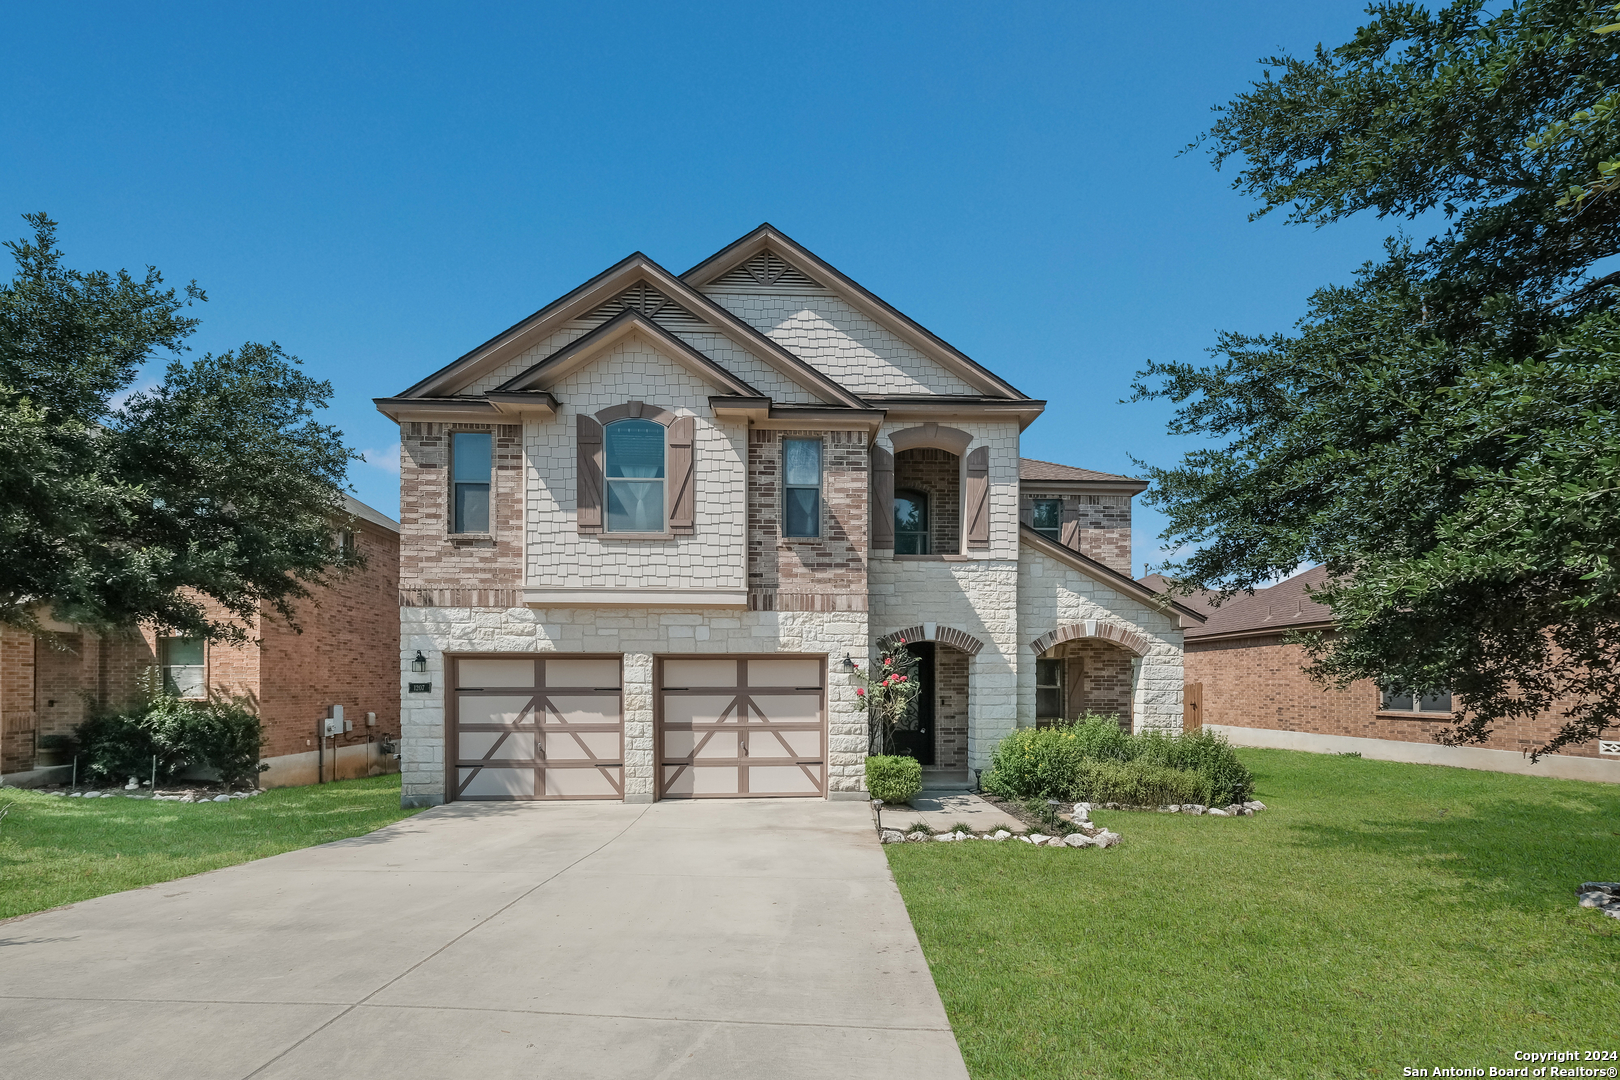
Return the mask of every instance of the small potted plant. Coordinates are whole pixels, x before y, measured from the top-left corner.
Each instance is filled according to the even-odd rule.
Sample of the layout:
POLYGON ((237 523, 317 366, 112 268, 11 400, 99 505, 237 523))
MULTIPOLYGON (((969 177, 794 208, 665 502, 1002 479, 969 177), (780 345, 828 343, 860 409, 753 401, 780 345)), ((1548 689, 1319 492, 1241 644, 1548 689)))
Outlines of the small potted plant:
POLYGON ((76 744, 70 735, 52 733, 40 736, 37 743, 35 766, 41 768, 64 765, 70 762, 76 750, 76 744))

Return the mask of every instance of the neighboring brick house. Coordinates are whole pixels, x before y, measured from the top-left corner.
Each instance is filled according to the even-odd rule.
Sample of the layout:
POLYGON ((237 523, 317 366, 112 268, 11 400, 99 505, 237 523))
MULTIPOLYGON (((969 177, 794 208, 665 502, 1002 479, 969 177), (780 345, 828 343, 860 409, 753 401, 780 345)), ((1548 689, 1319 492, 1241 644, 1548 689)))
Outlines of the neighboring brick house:
POLYGON ((401 616, 404 800, 713 797, 747 795, 861 797, 869 730, 848 671, 886 638, 902 641, 923 658, 924 730, 910 739, 912 753, 943 769, 983 769, 996 743, 1017 725, 1096 706, 1137 728, 1181 726, 1181 624, 1203 616, 1161 599, 1129 577, 1130 500, 1140 481, 1019 458, 1020 434, 1044 408, 767 225, 678 276, 637 252, 378 407, 401 424, 401 616))
MULTIPOLYGON (((1326 582, 1326 572, 1320 566, 1250 595, 1241 594, 1212 609, 1206 596, 1193 595, 1182 602, 1208 613, 1208 621, 1185 632, 1186 681, 1201 688, 1203 724, 1225 733, 1233 743, 1337 753, 1358 752, 1365 757, 1620 782, 1620 744, 1584 744, 1530 765, 1524 752, 1544 743, 1563 725, 1555 709, 1529 720, 1495 724, 1489 741, 1481 747, 1447 747, 1435 742, 1435 735, 1452 724, 1452 699, 1446 694, 1414 699, 1385 693, 1371 680, 1358 681, 1343 689, 1324 685, 1306 676, 1304 647, 1284 640, 1289 631, 1333 631, 1332 610, 1312 599, 1306 590, 1326 582)), ((1156 574, 1140 581, 1162 593, 1168 583, 1156 574)))
POLYGON ((54 643, 12 628, 0 628, 0 723, 3 772, 15 783, 34 771, 38 738, 71 732, 95 705, 123 705, 138 696, 143 671, 156 668, 171 692, 194 698, 210 693, 248 697, 262 718, 266 739, 261 787, 316 783, 318 764, 325 779, 361 776, 397 769, 397 758, 384 752, 383 744, 395 745, 399 732, 398 630, 399 524, 366 505, 346 496, 346 507, 356 523, 350 541, 367 559, 364 568, 348 573, 297 606, 298 633, 272 612, 262 615, 252 629, 255 643, 238 647, 159 635, 150 628, 105 638, 68 624, 48 623, 54 643), (318 720, 339 704, 352 730, 322 741, 317 734, 318 720))

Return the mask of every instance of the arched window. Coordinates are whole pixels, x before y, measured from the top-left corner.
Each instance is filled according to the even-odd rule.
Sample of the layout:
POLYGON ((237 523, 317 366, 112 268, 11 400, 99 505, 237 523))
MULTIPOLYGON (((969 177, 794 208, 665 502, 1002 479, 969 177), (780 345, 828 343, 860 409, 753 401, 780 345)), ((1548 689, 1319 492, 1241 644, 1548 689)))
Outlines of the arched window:
POLYGON ((914 490, 896 490, 894 500, 895 528, 895 554, 929 555, 929 537, 928 506, 926 493, 914 490))
POLYGON ((665 532, 665 426, 645 419, 625 419, 608 424, 605 429, 606 529, 610 532, 659 533, 665 532))

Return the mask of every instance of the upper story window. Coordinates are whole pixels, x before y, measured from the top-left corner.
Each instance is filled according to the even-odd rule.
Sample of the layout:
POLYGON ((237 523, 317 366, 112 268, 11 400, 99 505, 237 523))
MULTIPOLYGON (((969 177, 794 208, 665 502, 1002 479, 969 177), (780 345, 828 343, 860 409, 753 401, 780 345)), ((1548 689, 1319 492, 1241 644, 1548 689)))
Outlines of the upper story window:
POLYGON ((609 532, 662 533, 665 529, 665 429, 663 425, 644 419, 625 419, 608 424, 605 429, 606 528, 609 532))
POLYGON ((1380 711, 1419 712, 1450 714, 1453 708, 1451 694, 1448 690, 1426 695, 1415 695, 1411 693, 1400 693, 1388 690, 1381 690, 1380 711))
POLYGON ((789 537, 818 537, 820 533, 821 507, 822 445, 819 439, 789 438, 782 441, 784 490, 783 535, 789 537))
POLYGON ((928 501, 925 493, 914 490, 896 490, 894 498, 895 532, 895 554, 925 555, 930 553, 929 542, 928 501))
POLYGON ((206 696, 205 646, 202 638, 166 637, 159 640, 164 691, 183 698, 201 698, 206 696))
POLYGON ((1037 532, 1054 541, 1061 542, 1061 517, 1062 503, 1060 499, 1036 499, 1033 503, 1032 527, 1037 532))
POLYGON ((452 435, 452 532, 457 533, 490 533, 489 503, 492 462, 492 437, 489 433, 459 432, 452 435))

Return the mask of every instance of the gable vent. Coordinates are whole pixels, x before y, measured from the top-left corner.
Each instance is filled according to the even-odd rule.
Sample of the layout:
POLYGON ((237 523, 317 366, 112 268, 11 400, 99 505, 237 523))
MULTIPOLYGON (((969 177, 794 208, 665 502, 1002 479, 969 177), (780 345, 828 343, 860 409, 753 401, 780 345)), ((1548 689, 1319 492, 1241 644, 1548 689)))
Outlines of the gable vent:
POLYGON ((821 289, 819 284, 772 252, 767 250, 755 255, 706 286, 708 290, 724 291, 731 288, 757 289, 763 287, 776 288, 787 287, 797 289, 821 289))
POLYGON ((669 299, 656 289, 643 282, 631 287, 579 319, 583 323, 599 325, 627 309, 634 309, 671 330, 691 330, 707 328, 709 324, 669 299))

